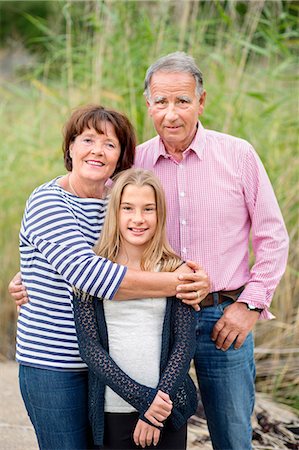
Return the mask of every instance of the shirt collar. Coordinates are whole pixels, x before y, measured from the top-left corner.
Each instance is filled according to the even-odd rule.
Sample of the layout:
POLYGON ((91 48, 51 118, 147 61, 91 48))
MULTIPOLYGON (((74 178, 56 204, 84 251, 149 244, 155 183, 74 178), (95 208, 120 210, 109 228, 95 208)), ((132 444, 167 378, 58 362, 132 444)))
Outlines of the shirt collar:
MULTIPOLYGON (((187 149, 183 152, 185 155, 192 151, 197 155, 199 159, 203 159, 203 152, 205 144, 206 138, 205 130, 200 121, 198 121, 197 131, 195 135, 193 140, 187 149)), ((162 137, 158 137, 157 144, 155 147, 154 151, 153 164, 155 165, 160 157, 169 158, 170 156, 166 151, 164 144, 161 138, 162 137)))

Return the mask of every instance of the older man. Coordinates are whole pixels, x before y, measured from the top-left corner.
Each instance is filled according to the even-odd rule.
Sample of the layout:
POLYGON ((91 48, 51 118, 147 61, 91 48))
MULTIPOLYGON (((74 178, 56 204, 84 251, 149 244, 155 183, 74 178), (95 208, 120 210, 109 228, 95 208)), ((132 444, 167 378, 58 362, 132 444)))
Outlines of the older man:
POLYGON ((250 420, 254 404, 254 388, 255 372, 252 330, 258 318, 270 319, 269 306, 275 289, 285 269, 288 251, 288 236, 276 198, 265 170, 258 156, 250 144, 244 140, 204 128, 198 118, 204 111, 206 92, 203 88, 202 74, 191 57, 179 51, 159 59, 148 69, 145 80, 145 94, 148 110, 158 135, 138 147, 135 162, 135 166, 153 170, 159 177, 165 189, 168 205, 168 235, 172 246, 183 258, 200 262, 210 276, 212 291, 202 302, 198 315, 197 348, 194 360, 203 403, 214 448, 221 450, 246 450, 251 448, 252 432, 250 420), (255 256, 254 265, 249 269, 249 242, 250 232, 255 256))

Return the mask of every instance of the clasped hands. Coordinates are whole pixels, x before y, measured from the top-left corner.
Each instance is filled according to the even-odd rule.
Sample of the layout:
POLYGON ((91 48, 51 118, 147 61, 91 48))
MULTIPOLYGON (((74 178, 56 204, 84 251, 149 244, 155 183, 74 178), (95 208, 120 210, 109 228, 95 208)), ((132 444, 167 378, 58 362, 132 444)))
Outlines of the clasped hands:
POLYGON ((187 260, 185 264, 180 267, 176 272, 180 275, 177 276, 182 283, 177 286, 177 292, 176 297, 182 300, 182 302, 193 307, 197 312, 200 308, 199 305, 202 300, 209 294, 210 290, 210 282, 209 278, 207 274, 201 266, 193 261, 187 260))
POLYGON ((160 390, 159 389, 152 403, 144 415, 146 419, 150 421, 153 425, 147 423, 140 419, 138 421, 135 427, 133 438, 136 445, 139 445, 143 448, 152 444, 157 446, 160 436, 161 430, 155 427, 159 427, 163 428, 163 422, 168 418, 171 413, 173 405, 168 394, 165 393, 160 390))

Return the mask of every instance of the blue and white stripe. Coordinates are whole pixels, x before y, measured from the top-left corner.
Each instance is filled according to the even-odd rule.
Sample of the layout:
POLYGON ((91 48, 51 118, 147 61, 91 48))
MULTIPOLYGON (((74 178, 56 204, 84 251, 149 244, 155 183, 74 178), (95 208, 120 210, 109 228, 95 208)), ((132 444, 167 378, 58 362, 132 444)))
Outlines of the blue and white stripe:
POLYGON ((108 199, 78 198, 59 187, 56 179, 37 188, 31 195, 27 202, 20 233, 20 246, 22 278, 28 292, 30 303, 22 306, 18 320, 17 339, 17 361, 23 364, 58 370, 80 370, 86 368, 79 354, 72 308, 72 285, 78 289, 97 297, 112 299, 126 273, 126 268, 95 255, 91 249, 98 237, 104 221, 108 199))

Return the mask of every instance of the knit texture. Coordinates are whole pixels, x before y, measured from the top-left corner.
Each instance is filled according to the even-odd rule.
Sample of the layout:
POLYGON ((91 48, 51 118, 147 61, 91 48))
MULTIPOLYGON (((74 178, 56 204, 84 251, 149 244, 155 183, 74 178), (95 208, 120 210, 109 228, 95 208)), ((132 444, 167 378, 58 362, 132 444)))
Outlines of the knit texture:
POLYGON ((139 411, 140 419, 144 419, 144 415, 154 399, 159 389, 168 394, 173 402, 173 409, 170 418, 175 428, 179 429, 196 410, 197 406, 197 398, 195 385, 188 374, 190 363, 195 351, 195 314, 193 309, 183 304, 175 298, 168 298, 163 326, 160 366, 160 380, 158 386, 154 389, 137 382, 124 373, 109 355, 109 350, 107 330, 102 301, 96 298, 76 290, 73 301, 75 321, 80 353, 82 358, 89 367, 89 416, 93 432, 94 441, 96 445, 103 445, 104 421, 104 399, 105 385, 107 385, 126 401, 139 411))

